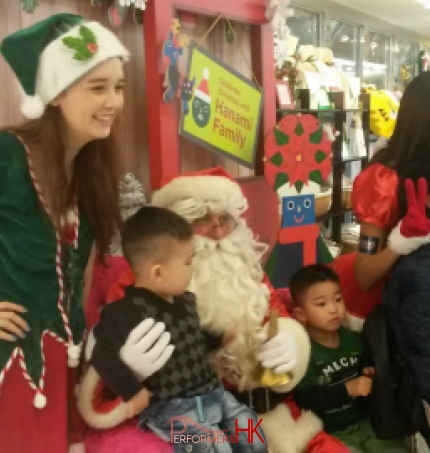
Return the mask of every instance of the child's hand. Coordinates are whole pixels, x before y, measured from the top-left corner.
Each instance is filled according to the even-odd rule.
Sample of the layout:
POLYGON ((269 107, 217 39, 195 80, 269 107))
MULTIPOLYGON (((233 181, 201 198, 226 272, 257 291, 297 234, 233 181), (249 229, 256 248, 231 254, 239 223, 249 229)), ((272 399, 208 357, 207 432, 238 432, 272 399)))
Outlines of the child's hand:
POLYGON ((373 379, 375 375, 375 368, 373 367, 365 367, 363 370, 363 376, 365 376, 369 378, 373 379))
POLYGON ((150 402, 150 399, 152 395, 145 387, 141 390, 128 401, 129 411, 129 418, 131 418, 138 414, 148 407, 150 402))
POLYGON ((345 383, 346 388, 348 393, 351 397, 357 397, 361 396, 364 397, 368 396, 371 390, 372 386, 372 379, 366 376, 361 376, 351 380, 345 383))

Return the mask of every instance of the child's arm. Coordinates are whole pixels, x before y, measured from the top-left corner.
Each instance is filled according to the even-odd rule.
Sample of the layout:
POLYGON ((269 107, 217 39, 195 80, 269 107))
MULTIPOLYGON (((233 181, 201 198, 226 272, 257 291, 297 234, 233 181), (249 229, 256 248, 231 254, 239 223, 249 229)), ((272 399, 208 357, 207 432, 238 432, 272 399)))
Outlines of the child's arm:
POLYGON ((127 337, 124 331, 124 326, 118 322, 118 310, 112 305, 108 305, 103 309, 100 323, 94 329, 94 336, 96 341, 91 358, 91 363, 110 390, 123 398, 126 402, 141 390, 142 385, 135 376, 131 369, 120 359, 119 351, 125 342, 127 337))
POLYGON ((293 390, 294 399, 299 407, 303 409, 311 410, 318 415, 323 414, 331 410, 342 407, 347 404, 351 404, 352 398, 348 392, 345 383, 340 383, 328 386, 315 386, 302 389, 297 389, 293 390))

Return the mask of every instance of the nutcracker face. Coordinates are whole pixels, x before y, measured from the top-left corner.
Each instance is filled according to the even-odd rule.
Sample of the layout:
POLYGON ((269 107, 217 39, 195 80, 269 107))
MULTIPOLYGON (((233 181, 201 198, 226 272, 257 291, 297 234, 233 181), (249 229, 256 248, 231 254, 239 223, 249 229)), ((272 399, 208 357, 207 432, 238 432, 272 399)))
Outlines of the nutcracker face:
POLYGON ((282 228, 296 226, 310 225, 315 223, 314 194, 308 194, 306 195, 297 195, 284 197, 282 200, 282 228))
POLYGON ((389 92, 385 90, 377 90, 373 91, 370 91, 370 107, 371 111, 370 118, 370 130, 376 135, 386 138, 390 138, 394 130, 399 104, 398 100, 389 92))

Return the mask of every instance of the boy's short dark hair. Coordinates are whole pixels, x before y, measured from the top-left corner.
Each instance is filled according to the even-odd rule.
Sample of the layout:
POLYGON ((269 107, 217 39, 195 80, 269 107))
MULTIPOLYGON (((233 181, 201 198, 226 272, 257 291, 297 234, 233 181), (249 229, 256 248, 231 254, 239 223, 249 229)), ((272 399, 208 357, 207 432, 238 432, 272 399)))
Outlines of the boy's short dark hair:
POLYGON ((339 284, 339 278, 336 272, 327 266, 319 264, 305 266, 295 272, 291 278, 289 287, 292 301, 295 307, 302 305, 302 298, 305 292, 314 284, 327 282, 327 281, 339 284))
POLYGON ((193 230, 190 224, 181 216, 165 208, 150 206, 145 206, 140 209, 125 222, 122 231, 122 248, 124 256, 132 267, 138 258, 151 259, 162 261, 171 254, 172 248, 169 242, 173 239, 181 242, 190 241, 193 237, 193 230))

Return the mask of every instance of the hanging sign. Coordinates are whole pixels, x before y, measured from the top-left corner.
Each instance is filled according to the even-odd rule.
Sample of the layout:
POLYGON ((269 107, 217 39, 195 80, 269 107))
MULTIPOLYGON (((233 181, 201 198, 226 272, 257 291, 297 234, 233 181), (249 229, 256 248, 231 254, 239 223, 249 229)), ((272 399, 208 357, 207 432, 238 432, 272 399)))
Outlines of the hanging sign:
POLYGON ((182 114, 180 129, 182 135, 217 153, 224 155, 248 167, 253 168, 255 161, 257 138, 260 124, 262 93, 256 85, 233 69, 216 59, 201 48, 194 47, 191 54, 188 75, 188 80, 196 79, 191 104, 191 111, 186 115, 182 114))

